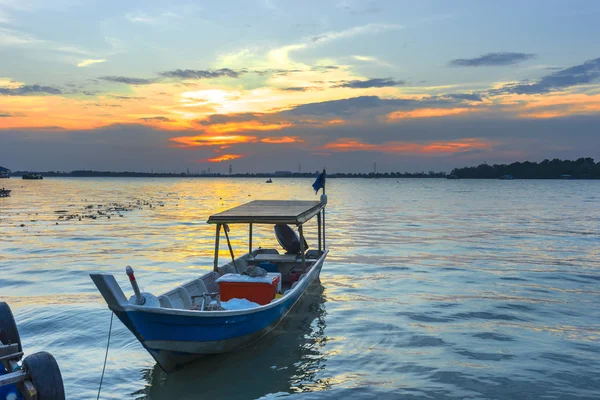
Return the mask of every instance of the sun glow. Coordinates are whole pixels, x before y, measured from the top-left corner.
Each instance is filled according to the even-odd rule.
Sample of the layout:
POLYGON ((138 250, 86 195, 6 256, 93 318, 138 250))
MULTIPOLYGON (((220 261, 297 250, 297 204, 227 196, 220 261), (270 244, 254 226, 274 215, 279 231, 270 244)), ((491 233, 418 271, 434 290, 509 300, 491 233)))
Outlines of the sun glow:
POLYGON ((220 162, 233 160, 238 159, 243 157, 243 155, 239 154, 222 154, 222 155, 210 158, 199 160, 199 162, 207 162, 216 163, 220 162))

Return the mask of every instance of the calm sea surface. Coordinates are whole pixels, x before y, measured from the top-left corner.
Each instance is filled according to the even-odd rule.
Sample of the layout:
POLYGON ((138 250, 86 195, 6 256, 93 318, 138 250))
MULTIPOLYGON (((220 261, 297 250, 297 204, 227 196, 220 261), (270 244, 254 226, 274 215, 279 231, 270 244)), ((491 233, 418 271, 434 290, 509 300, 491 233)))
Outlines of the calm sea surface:
MULTIPOLYGON (((327 243, 331 251, 323 267, 320 286, 315 284, 284 322, 267 337, 237 353, 207 358, 166 376, 128 330, 115 318, 102 395, 102 399, 240 399, 285 397, 316 398, 489 399, 600 399, 600 181, 566 181, 390 180, 332 179, 328 180, 327 243)), ((311 190, 312 179, 276 179, 269 186, 261 179, 72 179, 48 178, 41 181, 14 179, 0 181, 0 185, 13 190, 12 198, 0 198, 0 300, 8 302, 15 314, 26 354, 49 350, 59 361, 69 399, 96 399, 111 315, 88 275, 93 272, 114 273, 128 295, 131 291, 123 268, 133 266, 143 290, 158 294, 211 269, 214 227, 204 223, 210 214, 255 199, 318 199, 311 190), (106 211, 111 207, 126 207, 131 211, 106 211)), ((231 226, 235 251, 245 252, 246 226, 231 226)), ((271 226, 255 231, 255 245, 275 246, 271 226)), ((306 226, 309 243, 316 243, 315 225, 306 226)), ((224 245, 220 257, 229 257, 224 245)))

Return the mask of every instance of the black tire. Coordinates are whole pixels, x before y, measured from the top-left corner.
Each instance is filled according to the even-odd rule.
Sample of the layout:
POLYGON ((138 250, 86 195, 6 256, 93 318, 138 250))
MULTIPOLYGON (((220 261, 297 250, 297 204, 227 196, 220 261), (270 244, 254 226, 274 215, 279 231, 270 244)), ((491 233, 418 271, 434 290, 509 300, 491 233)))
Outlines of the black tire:
POLYGON ((40 352, 27 356, 23 361, 23 368, 30 376, 30 378, 38 394, 38 400, 65 400, 65 395, 63 381, 59 367, 55 359, 50 353, 44 352, 40 352))
POLYGON ((6 302, 0 302, 0 340, 5 344, 18 344, 18 351, 21 352, 22 348, 21 342, 16 323, 10 308, 6 302))

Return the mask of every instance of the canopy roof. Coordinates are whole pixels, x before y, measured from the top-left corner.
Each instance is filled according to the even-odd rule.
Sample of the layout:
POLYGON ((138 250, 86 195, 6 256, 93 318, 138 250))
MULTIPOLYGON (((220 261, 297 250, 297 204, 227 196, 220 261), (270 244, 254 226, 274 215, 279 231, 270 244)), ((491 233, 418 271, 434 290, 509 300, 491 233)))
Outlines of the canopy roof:
POLYGON ((246 223, 283 224, 303 224, 319 213, 319 212, 325 205, 318 201, 298 201, 276 200, 256 200, 210 216, 207 222, 212 224, 225 223, 246 223))

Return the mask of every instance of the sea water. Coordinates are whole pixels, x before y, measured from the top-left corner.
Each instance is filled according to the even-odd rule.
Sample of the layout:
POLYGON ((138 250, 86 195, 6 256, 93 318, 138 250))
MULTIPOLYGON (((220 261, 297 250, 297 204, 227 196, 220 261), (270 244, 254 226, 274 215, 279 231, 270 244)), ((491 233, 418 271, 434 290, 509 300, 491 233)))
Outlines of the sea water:
MULTIPOLYGON (((600 181, 501 181, 416 179, 328 179, 327 246, 331 250, 322 271, 320 284, 313 285, 285 321, 260 341, 236 353, 208 357, 167 376, 118 319, 114 320, 101 399, 238 399, 286 397, 317 398, 490 399, 600 399, 600 181)), ((12 178, 1 182, 13 196, 0 199, 0 301, 7 301, 15 314, 26 355, 43 350, 53 353, 61 367, 68 399, 96 398, 107 342, 111 314, 88 275, 95 272, 113 273, 129 297, 132 293, 124 269, 131 264, 142 290, 157 295, 212 269, 215 228, 205 223, 210 214, 256 199, 318 199, 311 188, 312 179, 276 179, 268 186, 263 179, 171 179, 49 178, 36 182, 12 178)), ((254 246, 277 247, 272 226, 254 227, 254 246)), ((247 226, 230 226, 235 255, 247 252, 247 226)), ((310 222, 305 229, 309 245, 316 245, 316 223, 310 222)), ((220 256, 225 263, 230 254, 223 244, 220 256)))

